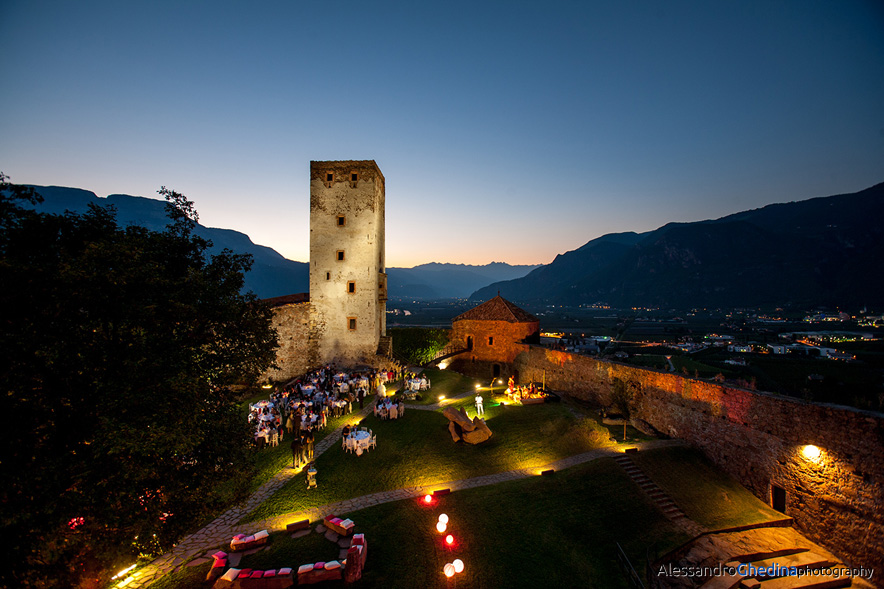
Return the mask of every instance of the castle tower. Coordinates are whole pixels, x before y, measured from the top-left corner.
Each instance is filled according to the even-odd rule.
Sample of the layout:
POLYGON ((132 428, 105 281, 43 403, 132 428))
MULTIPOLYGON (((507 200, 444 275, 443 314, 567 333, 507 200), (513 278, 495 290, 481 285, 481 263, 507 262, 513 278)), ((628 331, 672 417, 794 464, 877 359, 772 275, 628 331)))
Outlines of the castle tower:
POLYGON ((319 355, 322 362, 352 363, 359 362, 377 353, 379 344, 386 335, 386 309, 387 287, 385 268, 385 179, 375 161, 310 161, 310 302, 317 322, 322 332, 319 342, 319 355))

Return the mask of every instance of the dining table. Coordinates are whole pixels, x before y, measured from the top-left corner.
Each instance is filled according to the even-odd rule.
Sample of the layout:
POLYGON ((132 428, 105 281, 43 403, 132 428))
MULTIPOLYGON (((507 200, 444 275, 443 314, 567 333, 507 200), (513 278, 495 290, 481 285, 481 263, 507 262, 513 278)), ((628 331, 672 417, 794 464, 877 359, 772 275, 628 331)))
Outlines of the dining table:
POLYGON ((371 438, 371 434, 367 431, 358 430, 360 431, 351 432, 349 436, 347 437, 345 442, 348 448, 354 451, 359 457, 365 451, 369 449, 371 438))

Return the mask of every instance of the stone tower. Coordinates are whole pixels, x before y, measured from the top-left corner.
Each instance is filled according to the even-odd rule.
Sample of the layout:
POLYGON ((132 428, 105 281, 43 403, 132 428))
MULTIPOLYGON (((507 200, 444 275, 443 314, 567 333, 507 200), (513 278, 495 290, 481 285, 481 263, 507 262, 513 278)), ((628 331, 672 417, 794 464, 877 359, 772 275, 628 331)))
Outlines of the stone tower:
POLYGON ((322 362, 349 364, 366 360, 378 352, 379 344, 386 343, 386 310, 387 288, 385 268, 385 179, 375 161, 310 161, 310 301, 316 321, 322 332, 319 342, 319 356, 322 362))

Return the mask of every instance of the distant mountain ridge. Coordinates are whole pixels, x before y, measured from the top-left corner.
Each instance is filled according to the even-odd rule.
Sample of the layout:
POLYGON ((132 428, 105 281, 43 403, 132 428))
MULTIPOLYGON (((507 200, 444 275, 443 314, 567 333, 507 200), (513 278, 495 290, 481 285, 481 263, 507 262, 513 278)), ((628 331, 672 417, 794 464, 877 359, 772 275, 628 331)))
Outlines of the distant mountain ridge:
POLYGON ((519 303, 573 305, 603 302, 619 308, 635 306, 673 308, 782 305, 884 305, 884 228, 880 221, 884 212, 884 182, 859 192, 772 205, 711 220, 688 223, 669 223, 651 232, 610 234, 594 239, 577 249, 557 256, 552 263, 538 268, 523 278, 495 283, 472 293, 471 300, 488 300, 498 293, 519 303))
MULTIPOLYGON (((494 262, 484 266, 430 263, 410 268, 388 268, 388 295, 418 298, 465 298, 472 292, 492 282, 521 277, 538 266, 512 266, 508 264, 494 262)), ((309 292, 309 264, 287 259, 271 248, 255 244, 248 235, 234 230, 206 227, 198 223, 194 233, 214 243, 210 253, 216 253, 226 248, 238 253, 244 253, 253 255, 253 269, 245 275, 245 289, 255 292, 260 299, 309 292)), ((90 204, 106 207, 113 206, 116 210, 117 221, 121 226, 136 225, 159 231, 169 223, 165 213, 165 201, 153 198, 116 194, 101 199, 94 193, 83 189, 52 186, 32 186, 45 200, 36 207, 40 212, 62 214, 68 210, 77 213, 85 212, 90 204)))

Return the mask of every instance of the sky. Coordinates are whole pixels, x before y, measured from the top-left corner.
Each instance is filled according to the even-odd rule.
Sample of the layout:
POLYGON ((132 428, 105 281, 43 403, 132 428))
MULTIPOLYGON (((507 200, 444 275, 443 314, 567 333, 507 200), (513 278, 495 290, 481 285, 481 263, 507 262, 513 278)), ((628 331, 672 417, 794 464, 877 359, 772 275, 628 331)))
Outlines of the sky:
POLYGON ((374 159, 386 177, 387 267, 409 267, 426 262, 540 264, 606 233, 652 230, 668 222, 710 219, 768 204, 857 191, 884 181, 884 4, 877 0, 825 2, 798 0, 503 2, 178 1, 0 1, 0 168, 15 183, 79 187, 103 196, 118 193, 153 197, 165 185, 194 200, 203 225, 239 230, 293 260, 309 261, 309 161, 374 159))

